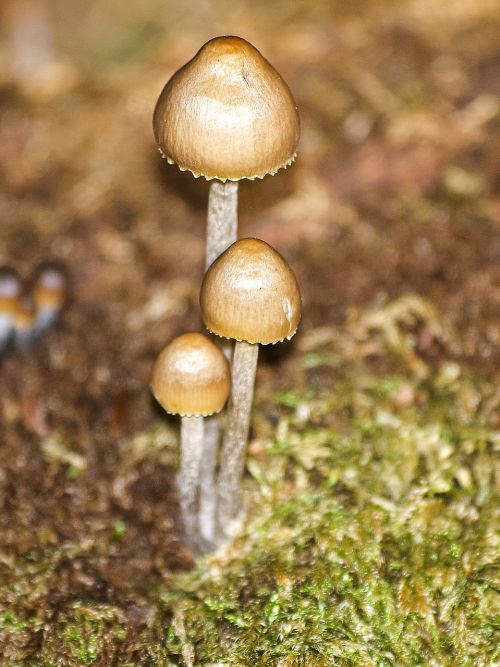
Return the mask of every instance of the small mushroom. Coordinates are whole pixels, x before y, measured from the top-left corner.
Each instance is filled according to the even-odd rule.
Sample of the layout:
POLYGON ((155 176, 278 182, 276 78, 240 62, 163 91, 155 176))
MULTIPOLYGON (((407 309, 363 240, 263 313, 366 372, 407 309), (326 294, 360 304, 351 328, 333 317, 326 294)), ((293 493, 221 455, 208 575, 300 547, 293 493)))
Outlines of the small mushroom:
POLYGON ((201 287, 200 302, 204 323, 209 331, 222 337, 236 339, 232 368, 232 386, 225 434, 223 441, 218 486, 218 526, 226 532, 240 509, 240 488, 248 433, 259 344, 273 344, 293 337, 300 321, 301 305, 299 288, 295 277, 287 262, 271 246, 260 240, 249 238, 238 241, 229 247, 212 265, 207 272, 201 287))
POLYGON ((206 269, 237 237, 237 200, 239 180, 261 178, 291 164, 295 158, 300 130, 300 125, 296 105, 287 85, 270 63, 246 40, 233 36, 221 36, 208 41, 191 60, 174 74, 163 89, 156 106, 153 119, 154 134, 161 153, 169 163, 177 164, 181 170, 190 170, 195 177, 203 176, 208 180, 216 179, 210 188, 207 227, 206 269))
POLYGON ((4 352, 7 347, 13 331, 15 311, 17 310, 21 294, 22 288, 21 280, 17 272, 9 267, 0 267, 0 355, 4 352))
POLYGON ((181 415, 181 446, 180 469, 178 479, 182 519, 187 542, 193 548, 198 550, 202 547, 198 527, 198 512, 197 504, 200 473, 203 463, 202 459, 204 430, 203 418, 218 412, 223 408, 228 397, 230 386, 230 377, 229 364, 219 347, 207 337, 199 333, 185 333, 172 340, 163 350, 156 361, 153 370, 151 388, 156 399, 167 413, 181 415))
POLYGON ((62 269, 57 265, 47 264, 39 269, 34 280, 32 290, 32 295, 36 310, 36 320, 34 326, 34 335, 38 337, 41 334, 55 323, 61 311, 65 304, 67 296, 67 281, 66 276, 62 269))

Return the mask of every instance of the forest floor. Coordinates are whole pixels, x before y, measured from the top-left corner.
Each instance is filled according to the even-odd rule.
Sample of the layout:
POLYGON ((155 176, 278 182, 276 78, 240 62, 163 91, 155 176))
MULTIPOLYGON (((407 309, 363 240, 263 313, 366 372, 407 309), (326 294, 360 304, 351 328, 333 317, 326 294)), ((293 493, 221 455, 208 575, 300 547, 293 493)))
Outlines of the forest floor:
MULTIPOLYGON (((426 0, 358 2, 200 2, 197 16, 171 2, 133 2, 125 9, 110 0, 87 16, 84 3, 74 2, 74 14, 53 3, 62 13, 54 29, 54 52, 32 69, 0 67, 0 262, 18 270, 27 283, 40 263, 58 261, 70 279, 70 298, 59 324, 27 352, 9 351, 0 364, 0 666, 16 666, 265 665, 282 667, 335 665, 487 667, 500 661, 498 635, 498 450, 500 443, 500 25, 494 0, 433 3, 426 0), (303 299, 303 321, 292 342, 262 350, 245 481, 247 519, 235 543, 196 563, 180 539, 176 485, 178 423, 155 406, 148 387, 153 360, 173 335, 201 327, 198 302, 203 262, 207 183, 164 163, 158 155, 151 131, 151 113, 164 82, 211 36, 238 33, 254 43, 286 79, 301 111, 302 137, 297 163, 273 177, 240 185, 240 236, 262 237, 286 257, 298 277, 303 299), (102 26, 114 26, 105 38, 102 26)), ((15 11, 3 28, 3 56, 17 39, 15 11)))

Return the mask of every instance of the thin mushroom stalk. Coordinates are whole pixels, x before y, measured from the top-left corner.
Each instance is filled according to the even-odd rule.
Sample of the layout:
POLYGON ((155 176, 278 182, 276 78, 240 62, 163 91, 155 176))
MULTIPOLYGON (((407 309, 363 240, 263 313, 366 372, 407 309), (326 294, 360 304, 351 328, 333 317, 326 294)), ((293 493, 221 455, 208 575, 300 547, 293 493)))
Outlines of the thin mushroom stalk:
POLYGON ((204 421, 203 416, 182 416, 181 421, 181 447, 180 468, 178 476, 178 485, 180 497, 181 518, 186 541, 194 549, 199 549, 198 514, 198 483, 203 455, 204 421))
POLYGON ((203 446, 203 464, 200 469, 199 474, 199 513, 198 518, 200 534, 207 544, 215 545, 216 541, 216 488, 215 484, 220 438, 220 419, 218 414, 205 418, 203 446))
MULTIPOLYGON (((238 182, 213 180, 210 185, 208 203, 206 254, 205 271, 237 239, 238 221, 238 182)), ((216 474, 220 436, 220 415, 216 414, 206 419, 203 447, 203 465, 200 471, 200 512, 199 516, 200 530, 203 538, 209 542, 214 542, 216 538, 216 487, 216 474)), ((226 357, 230 362, 232 353, 232 344, 228 341, 223 344, 223 350, 226 357)))
POLYGON ((232 369, 232 388, 229 406, 227 413, 227 423, 222 447, 221 462, 218 484, 218 500, 217 523, 227 533, 228 527, 237 515, 241 505, 241 481, 244 469, 246 448, 249 430, 259 346, 242 341, 236 341, 234 351, 232 369))
POLYGON ((237 240, 238 218, 238 183, 231 181, 222 182, 218 180, 213 180, 210 185, 208 202, 206 259, 205 270, 233 243, 237 240))

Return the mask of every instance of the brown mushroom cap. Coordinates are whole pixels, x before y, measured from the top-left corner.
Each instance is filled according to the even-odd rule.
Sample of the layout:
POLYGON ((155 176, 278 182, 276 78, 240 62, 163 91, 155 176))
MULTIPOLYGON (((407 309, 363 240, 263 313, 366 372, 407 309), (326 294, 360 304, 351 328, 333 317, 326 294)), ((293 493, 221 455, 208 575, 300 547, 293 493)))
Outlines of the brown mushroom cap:
POLYGON ((295 277, 290 267, 280 254, 265 242, 257 239, 247 238, 235 242, 213 263, 206 273, 201 289, 200 302, 203 319, 208 330, 220 336, 260 344, 272 344, 292 337, 296 331, 301 317, 301 304, 299 288, 295 277))
POLYGON ((212 39, 203 46, 192 60, 174 74, 161 93, 154 112, 153 123, 155 137, 161 152, 169 162, 177 164, 181 170, 189 170, 197 177, 201 175, 208 179, 232 180, 261 178, 291 164, 295 158, 300 129, 299 119, 295 103, 288 87, 279 74, 257 49, 240 37, 227 36, 212 39))
POLYGON ((186 333, 175 338, 164 348, 155 362, 152 375, 151 388, 156 399, 168 413, 186 416, 206 416, 221 411, 228 397, 230 386, 230 374, 228 362, 219 347, 205 336, 199 333, 186 333))

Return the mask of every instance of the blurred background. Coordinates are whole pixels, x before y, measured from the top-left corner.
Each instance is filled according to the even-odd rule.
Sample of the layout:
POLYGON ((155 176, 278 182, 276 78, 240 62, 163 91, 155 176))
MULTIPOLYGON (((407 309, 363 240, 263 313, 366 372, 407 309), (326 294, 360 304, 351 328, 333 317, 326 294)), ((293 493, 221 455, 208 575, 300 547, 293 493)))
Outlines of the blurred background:
POLYGON ((8 0, 2 4, 1 52, 1 234, 0 263, 13 265, 26 276, 39 261, 56 260, 66 265, 71 275, 77 309, 85 311, 86 334, 113 338, 113 346, 133 347, 120 358, 160 345, 185 316, 194 327, 197 283, 200 277, 207 184, 164 164, 157 154, 151 131, 151 112, 164 82, 208 39, 219 34, 238 34, 253 42, 284 76, 296 97, 303 123, 298 163, 275 177, 242 185, 241 235, 256 235, 274 244, 293 261, 303 286, 307 328, 344 319, 347 308, 365 305, 375 298, 417 292, 448 312, 460 329, 480 317, 482 331, 471 332, 464 353, 489 359, 495 341, 493 306, 499 307, 492 280, 500 251, 498 234, 498 93, 500 88, 498 4, 493 0, 456 0, 441 7, 432 2, 251 2, 197 2, 195 6, 152 0, 137 2, 64 2, 37 0, 8 0), (92 310, 107 323, 97 332, 92 310))
MULTIPOLYGON (((157 451, 140 435, 159 419, 147 390, 153 359, 168 339, 184 330, 200 328, 198 297, 204 254, 204 228, 208 183, 163 162, 154 143, 150 121, 156 100, 166 80, 212 36, 234 33, 252 42, 285 78, 297 102, 303 126, 297 163, 273 177, 241 184, 240 235, 266 239, 290 261, 302 288, 304 321, 294 343, 265 352, 259 378, 262 395, 294 383, 294 355, 342 339, 343 353, 377 357, 377 337, 383 329, 402 358, 423 376, 443 355, 481 373, 498 377, 500 355, 500 104, 500 21, 498 0, 357 0, 282 0, 249 2, 214 0, 181 3, 170 0, 3 0, 0 11, 0 263, 18 271, 28 292, 38 265, 55 261, 69 276, 68 302, 58 324, 27 351, 8 350, 1 361, 0 423, 4 505, 0 526, 2 549, 16 554, 77 539, 92 527, 92 548, 107 550, 98 564, 67 564, 70 586, 116 597, 139 599, 148 582, 192 562, 174 535, 172 458, 163 450, 168 434, 156 441, 157 451), (128 529, 120 544, 128 560, 118 561, 109 538, 126 518, 128 529)), ((141 623, 148 607, 137 603, 132 612, 141 623)))

